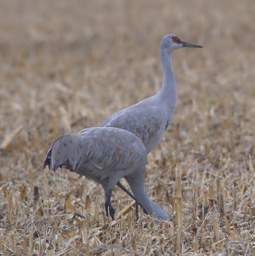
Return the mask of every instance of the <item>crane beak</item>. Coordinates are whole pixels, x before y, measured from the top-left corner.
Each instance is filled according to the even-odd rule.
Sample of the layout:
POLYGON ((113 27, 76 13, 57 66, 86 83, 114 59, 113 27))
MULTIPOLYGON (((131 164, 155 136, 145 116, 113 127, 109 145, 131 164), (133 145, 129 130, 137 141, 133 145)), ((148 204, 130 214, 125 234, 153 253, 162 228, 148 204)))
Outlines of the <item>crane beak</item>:
POLYGON ((189 48, 203 48, 203 46, 191 43, 187 42, 181 41, 182 47, 189 48))

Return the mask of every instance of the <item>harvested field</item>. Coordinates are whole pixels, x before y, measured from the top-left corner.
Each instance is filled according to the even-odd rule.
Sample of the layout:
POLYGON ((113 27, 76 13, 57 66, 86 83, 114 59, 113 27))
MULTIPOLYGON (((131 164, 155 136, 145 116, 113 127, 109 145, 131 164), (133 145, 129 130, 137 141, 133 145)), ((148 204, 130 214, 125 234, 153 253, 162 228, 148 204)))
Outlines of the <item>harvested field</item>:
POLYGON ((255 57, 255 38, 254 29, 255 5, 253 0, 236 1, 224 0, 160 1, 146 0, 137 1, 131 0, 62 1, 2 0, 0 4, 0 167, 0 255, 202 255, 255 255, 255 169, 254 165, 255 105, 255 57), (162 35, 174 32, 183 39, 204 45, 204 49, 181 49, 175 52, 173 60, 177 83, 178 99, 176 112, 172 124, 160 146, 150 154, 146 172, 146 188, 152 198, 171 214, 173 221, 157 223, 140 211, 140 220, 135 223, 135 212, 130 199, 116 187, 113 193, 113 203, 120 217, 114 222, 104 216, 103 191, 100 186, 65 170, 53 172, 41 168, 49 145, 55 137, 70 130, 77 131, 85 127, 97 126, 111 113, 152 94, 160 87, 162 76, 159 59, 159 43, 162 35))

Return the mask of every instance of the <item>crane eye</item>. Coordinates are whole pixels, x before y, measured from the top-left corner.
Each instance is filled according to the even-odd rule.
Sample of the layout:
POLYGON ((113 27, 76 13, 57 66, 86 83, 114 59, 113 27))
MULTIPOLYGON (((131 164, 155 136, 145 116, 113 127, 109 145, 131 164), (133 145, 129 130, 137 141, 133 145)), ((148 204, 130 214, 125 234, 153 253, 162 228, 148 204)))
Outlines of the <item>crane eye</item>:
POLYGON ((172 39, 173 42, 179 44, 181 43, 181 41, 177 36, 173 36, 172 39))

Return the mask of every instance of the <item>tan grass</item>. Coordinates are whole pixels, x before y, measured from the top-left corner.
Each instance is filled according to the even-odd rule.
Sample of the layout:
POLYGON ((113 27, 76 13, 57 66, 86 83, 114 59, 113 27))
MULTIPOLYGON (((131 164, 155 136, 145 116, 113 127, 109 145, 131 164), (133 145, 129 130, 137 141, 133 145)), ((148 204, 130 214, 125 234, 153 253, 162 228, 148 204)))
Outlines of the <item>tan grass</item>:
POLYGON ((180 1, 174 0, 108 1, 52 1, 13 0, 0 2, 0 60, 0 167, 0 254, 7 255, 255 255, 255 178, 254 165, 255 89, 254 54, 255 50, 254 21, 255 6, 252 0, 236 1, 224 0, 208 1, 202 0, 180 1), (97 125, 112 112, 152 94, 159 87, 161 80, 158 49, 161 35, 174 31, 182 38, 206 46, 200 50, 178 50, 174 55, 174 66, 178 89, 178 105, 171 127, 161 145, 150 156, 146 174, 146 188, 150 195, 172 215, 172 221, 157 223, 140 212, 140 220, 135 223, 135 212, 130 199, 117 188, 113 192, 113 203, 122 217, 113 222, 105 217, 103 209, 103 191, 94 183, 64 170, 54 173, 42 169, 43 160, 50 142, 57 136, 69 130, 77 131, 82 128, 97 125))

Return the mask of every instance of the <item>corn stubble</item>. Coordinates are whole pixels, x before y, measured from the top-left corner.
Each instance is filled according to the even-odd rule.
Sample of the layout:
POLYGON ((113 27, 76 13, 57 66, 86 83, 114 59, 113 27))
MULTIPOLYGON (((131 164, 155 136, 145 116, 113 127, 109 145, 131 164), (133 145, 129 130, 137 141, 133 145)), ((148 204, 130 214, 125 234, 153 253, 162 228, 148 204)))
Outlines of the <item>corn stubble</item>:
POLYGON ((22 13, 18 7, 22 5, 15 0, 7 2, 1 1, 0 32, 1 36, 0 101, 0 254, 5 255, 203 255, 255 255, 255 183, 254 160, 255 95, 254 53, 255 49, 253 27, 254 5, 252 0, 236 2, 234 6, 231 1, 144 1, 89 1, 71 2, 66 0, 53 2, 42 1, 35 5, 29 0, 25 1, 22 13), (116 221, 106 218, 103 209, 103 192, 99 186, 66 170, 51 172, 42 169, 42 162, 50 142, 61 133, 97 125, 112 112, 152 94, 159 86, 161 79, 158 51, 161 35, 173 32, 185 39, 202 43, 206 46, 200 51, 181 50, 174 54, 174 62, 178 91, 178 104, 173 123, 160 146, 150 155, 146 173, 146 187, 151 197, 171 213, 171 221, 157 223, 140 211, 140 220, 135 221, 134 203, 116 187, 113 194, 113 204, 118 209, 116 221))

